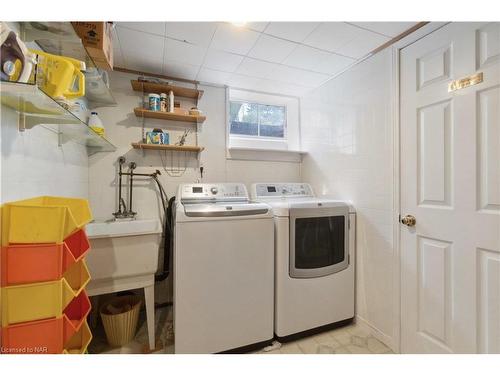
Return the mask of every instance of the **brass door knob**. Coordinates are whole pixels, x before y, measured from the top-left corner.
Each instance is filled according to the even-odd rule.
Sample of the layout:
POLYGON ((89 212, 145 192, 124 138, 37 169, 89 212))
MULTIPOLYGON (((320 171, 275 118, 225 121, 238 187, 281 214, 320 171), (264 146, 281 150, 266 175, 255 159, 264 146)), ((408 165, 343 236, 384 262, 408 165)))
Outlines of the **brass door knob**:
POLYGON ((412 227, 416 225, 416 219, 414 216, 410 215, 405 215, 405 216, 401 218, 401 223, 409 227, 412 227))

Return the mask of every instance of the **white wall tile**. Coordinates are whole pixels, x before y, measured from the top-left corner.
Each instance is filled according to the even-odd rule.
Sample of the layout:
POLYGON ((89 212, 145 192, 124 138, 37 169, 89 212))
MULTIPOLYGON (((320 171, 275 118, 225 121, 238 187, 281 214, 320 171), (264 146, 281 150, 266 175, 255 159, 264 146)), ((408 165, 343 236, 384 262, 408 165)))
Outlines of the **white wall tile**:
POLYGON ((260 34, 257 32, 243 28, 239 28, 230 24, 220 24, 217 29, 214 36, 210 47, 214 49, 245 55, 249 52, 257 40, 260 34))
POLYGON ((288 40, 298 42, 303 42, 306 37, 320 24, 316 22, 272 22, 265 28, 265 33, 271 35, 282 38, 288 40))
POLYGON ((297 47, 296 43, 285 41, 285 40, 266 35, 261 35, 261 36, 256 43, 249 53, 248 56, 259 59, 272 62, 280 63, 297 47))
POLYGON ((393 337, 394 286, 393 282, 394 247, 392 241, 392 206, 394 191, 392 148, 391 93, 392 62, 390 50, 385 50, 314 90, 301 99, 301 122, 302 146, 309 153, 303 158, 303 180, 312 183, 316 193, 328 195, 339 199, 352 201, 357 213, 357 261, 357 314, 389 337, 393 337))

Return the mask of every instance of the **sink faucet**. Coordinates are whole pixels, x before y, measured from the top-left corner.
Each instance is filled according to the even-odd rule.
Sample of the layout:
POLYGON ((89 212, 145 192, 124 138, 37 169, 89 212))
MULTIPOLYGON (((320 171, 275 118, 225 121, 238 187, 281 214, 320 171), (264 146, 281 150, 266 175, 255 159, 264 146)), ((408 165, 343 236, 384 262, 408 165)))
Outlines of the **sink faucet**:
POLYGON ((133 173, 137 166, 135 162, 129 162, 129 172, 123 172, 123 164, 125 164, 126 160, 124 156, 120 156, 118 159, 119 170, 118 173, 119 180, 118 187, 118 211, 114 212, 113 215, 116 219, 135 219, 137 212, 134 212, 132 208, 133 198, 133 184, 134 176, 148 177, 156 179, 161 173, 157 170, 151 174, 137 173, 133 173), (129 176, 129 206, 127 211, 127 206, 125 200, 122 196, 122 176, 129 176))
POLYGON ((120 156, 118 159, 119 168, 118 177, 119 175, 118 194, 118 211, 114 212, 113 215, 116 219, 121 219, 130 218, 134 219, 137 213, 132 211, 132 200, 133 178, 133 168, 134 170, 136 165, 133 161, 129 166, 132 172, 128 173, 124 173, 122 169, 123 169, 123 164, 125 164, 126 160, 124 156, 120 156), (130 175, 129 209, 128 211, 124 198, 122 196, 122 175, 130 175))

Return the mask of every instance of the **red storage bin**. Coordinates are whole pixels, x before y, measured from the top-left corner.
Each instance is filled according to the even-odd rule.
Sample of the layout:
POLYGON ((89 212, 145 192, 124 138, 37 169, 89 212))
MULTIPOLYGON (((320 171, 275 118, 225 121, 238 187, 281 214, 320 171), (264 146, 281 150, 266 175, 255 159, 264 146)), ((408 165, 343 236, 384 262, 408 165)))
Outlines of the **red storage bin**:
POLYGON ((90 301, 86 293, 82 291, 66 308, 62 317, 34 321, 10 325, 1 329, 2 339, 2 352, 16 354, 59 354, 63 352, 64 346, 75 334, 81 330, 90 311, 91 307, 90 301))
POLYGON ((1 287, 8 286, 57 280, 61 278, 66 270, 72 265, 82 259, 90 248, 90 244, 85 232, 83 229, 79 229, 66 238, 64 242, 60 244, 29 244, 17 245, 15 244, 2 247, 1 252, 1 287))

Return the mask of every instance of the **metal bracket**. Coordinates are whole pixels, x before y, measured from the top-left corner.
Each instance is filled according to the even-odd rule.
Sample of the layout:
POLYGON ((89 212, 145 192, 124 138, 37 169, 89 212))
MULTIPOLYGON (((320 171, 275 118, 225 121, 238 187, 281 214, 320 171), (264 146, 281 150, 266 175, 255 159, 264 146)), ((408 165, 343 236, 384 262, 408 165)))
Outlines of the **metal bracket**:
POLYGON ((20 132, 24 132, 26 129, 26 115, 23 113, 18 113, 18 129, 20 132))

